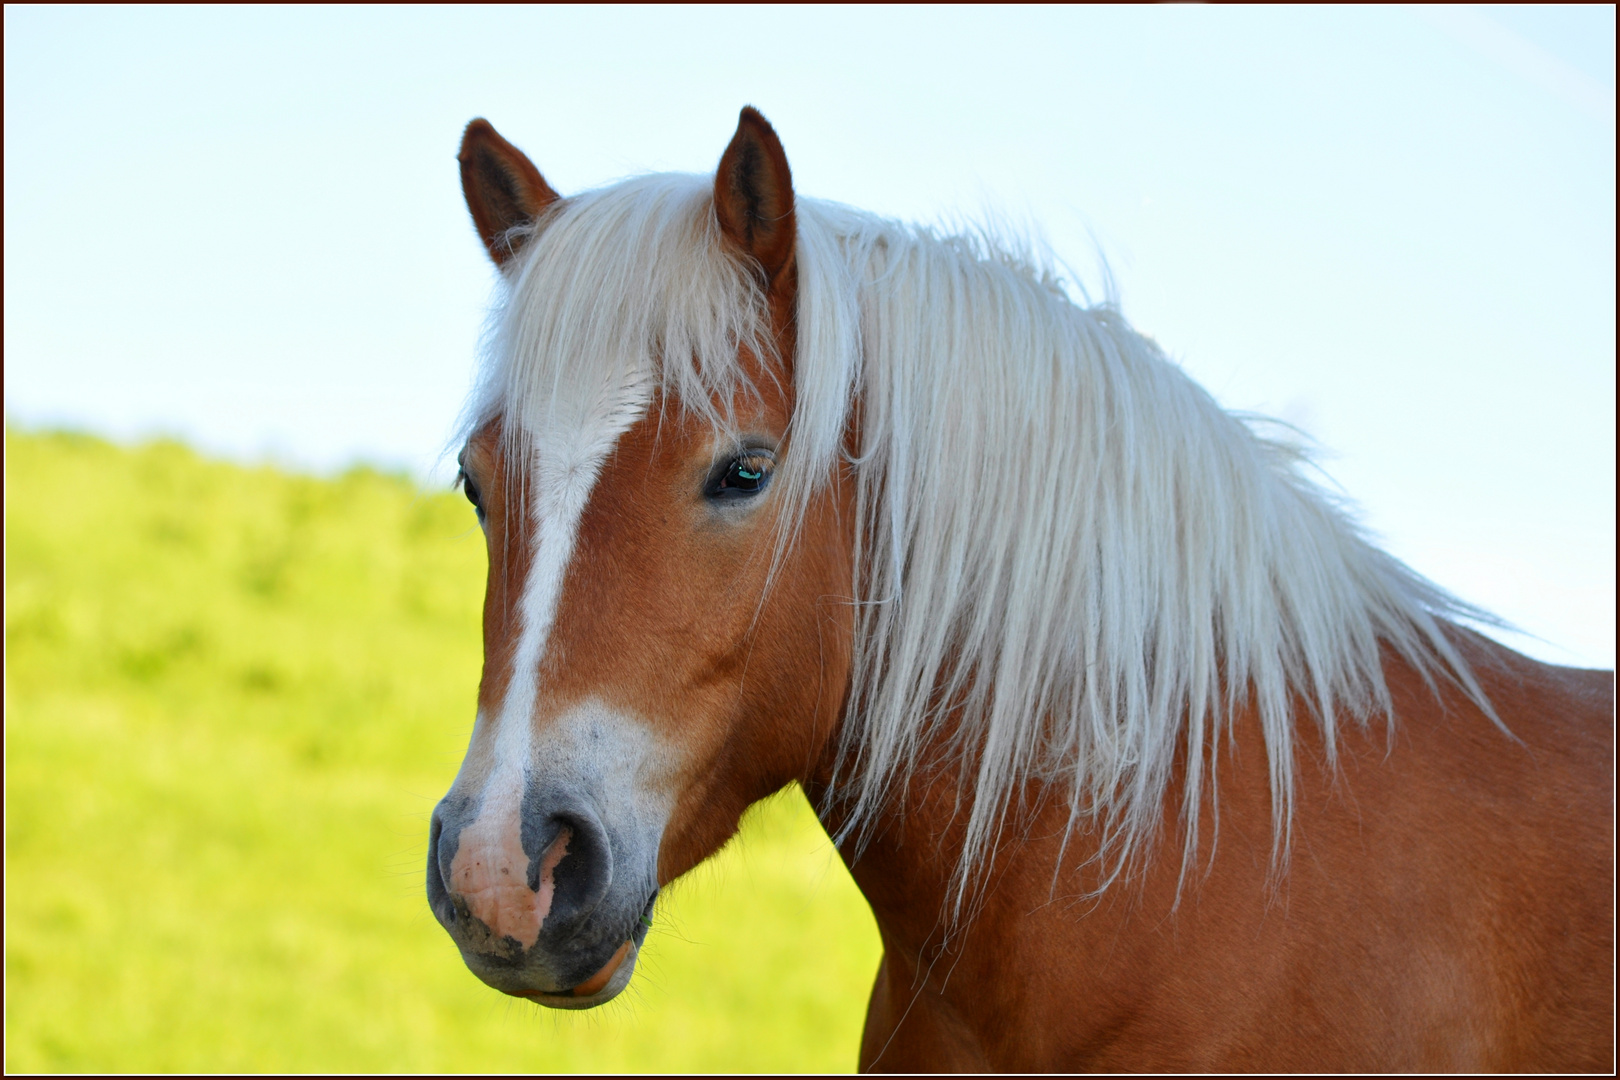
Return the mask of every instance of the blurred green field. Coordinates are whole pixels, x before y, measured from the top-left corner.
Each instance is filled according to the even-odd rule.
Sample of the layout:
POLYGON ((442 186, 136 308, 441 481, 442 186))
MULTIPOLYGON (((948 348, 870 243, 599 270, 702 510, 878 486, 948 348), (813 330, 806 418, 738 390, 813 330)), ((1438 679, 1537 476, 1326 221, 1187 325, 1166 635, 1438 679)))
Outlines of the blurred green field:
POLYGON ((90 437, 6 431, 6 1071, 850 1071, 881 946, 865 904, 796 788, 752 810, 737 841, 665 892, 631 989, 601 1010, 565 1015, 500 995, 475 980, 427 909, 422 886, 428 815, 456 771, 470 730, 479 662, 483 548, 469 508, 456 494, 423 494, 405 479, 360 469, 329 481, 211 462, 172 442, 124 449, 90 437))

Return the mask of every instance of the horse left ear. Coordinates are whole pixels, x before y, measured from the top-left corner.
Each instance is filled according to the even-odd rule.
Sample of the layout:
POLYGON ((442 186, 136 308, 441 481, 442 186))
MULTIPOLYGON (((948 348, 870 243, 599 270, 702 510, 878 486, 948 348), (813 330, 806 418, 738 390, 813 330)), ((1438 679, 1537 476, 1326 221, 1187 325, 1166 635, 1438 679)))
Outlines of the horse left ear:
POLYGON ((464 195, 476 228, 493 261, 502 269, 518 253, 510 230, 530 224, 549 206, 559 198, 527 156, 502 137, 487 120, 476 118, 467 125, 458 156, 464 195))
POLYGON ((762 269, 767 287, 773 285, 792 260, 796 242, 796 225, 790 169, 781 142, 767 120, 754 108, 745 106, 741 111, 737 130, 722 158, 716 173, 714 201, 716 215, 723 235, 744 254, 750 256, 762 269))

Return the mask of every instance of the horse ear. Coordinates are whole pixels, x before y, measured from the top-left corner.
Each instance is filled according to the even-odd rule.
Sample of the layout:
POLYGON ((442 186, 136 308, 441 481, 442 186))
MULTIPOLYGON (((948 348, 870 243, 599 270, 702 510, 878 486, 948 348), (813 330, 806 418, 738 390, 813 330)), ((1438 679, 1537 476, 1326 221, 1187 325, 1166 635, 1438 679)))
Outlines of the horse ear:
POLYGON ((518 251, 508 234, 511 229, 532 223, 540 213, 559 198, 534 165, 523 153, 499 135, 488 121, 478 117, 467 125, 458 155, 463 192, 478 232, 494 262, 502 268, 518 251))
POLYGON ((722 234, 743 253, 753 258, 763 270, 767 286, 772 285, 792 260, 796 241, 796 226, 791 175, 783 146, 768 121, 752 106, 741 109, 737 130, 722 158, 716 174, 714 204, 722 234))

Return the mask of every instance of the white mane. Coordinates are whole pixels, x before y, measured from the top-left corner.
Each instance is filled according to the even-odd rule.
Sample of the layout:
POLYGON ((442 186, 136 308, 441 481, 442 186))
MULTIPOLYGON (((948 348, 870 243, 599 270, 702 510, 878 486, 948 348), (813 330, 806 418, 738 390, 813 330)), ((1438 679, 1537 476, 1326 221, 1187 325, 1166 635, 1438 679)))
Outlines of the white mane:
MULTIPOLYGON (((1442 629, 1442 616, 1482 617, 1365 541, 1343 511, 1299 472, 1300 456, 1229 415, 1110 307, 1077 307, 1050 277, 986 241, 941 236, 827 203, 797 200, 799 288, 794 411, 776 486, 791 520, 836 468, 852 468, 858 484, 855 664, 835 799, 844 800, 856 836, 871 828, 931 741, 965 764, 966 844, 958 871, 958 902, 992 850, 1025 781, 1039 779, 1069 803, 1071 827, 1095 828, 1105 842, 1099 889, 1142 856, 1160 827, 1174 759, 1184 750, 1185 869, 1197 855, 1200 808, 1221 737, 1238 709, 1254 707, 1267 745, 1279 853, 1285 853, 1292 807, 1296 702, 1308 702, 1332 760, 1339 725, 1392 712, 1379 652, 1384 644, 1425 675, 1452 679, 1489 712, 1483 694, 1442 629), (862 403, 859 454, 846 462, 843 433, 857 399, 862 403)), ((721 245, 708 177, 649 176, 565 201, 538 223, 513 273, 473 419, 510 409, 539 423, 561 380, 593 379, 605 408, 655 385, 725 429, 710 400, 745 387, 737 343, 758 340, 765 316, 754 279, 721 245)))

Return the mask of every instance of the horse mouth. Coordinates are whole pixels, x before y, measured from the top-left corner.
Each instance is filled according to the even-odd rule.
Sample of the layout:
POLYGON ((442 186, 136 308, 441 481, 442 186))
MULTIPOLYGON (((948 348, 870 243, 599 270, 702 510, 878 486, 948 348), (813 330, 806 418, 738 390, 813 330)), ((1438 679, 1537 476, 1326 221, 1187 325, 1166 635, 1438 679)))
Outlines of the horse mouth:
POLYGON ((614 997, 627 985, 634 969, 639 950, 634 940, 627 938, 601 968, 585 981, 566 991, 505 991, 510 995, 527 999, 553 1008, 572 1009, 586 1009, 601 1004, 614 997))

